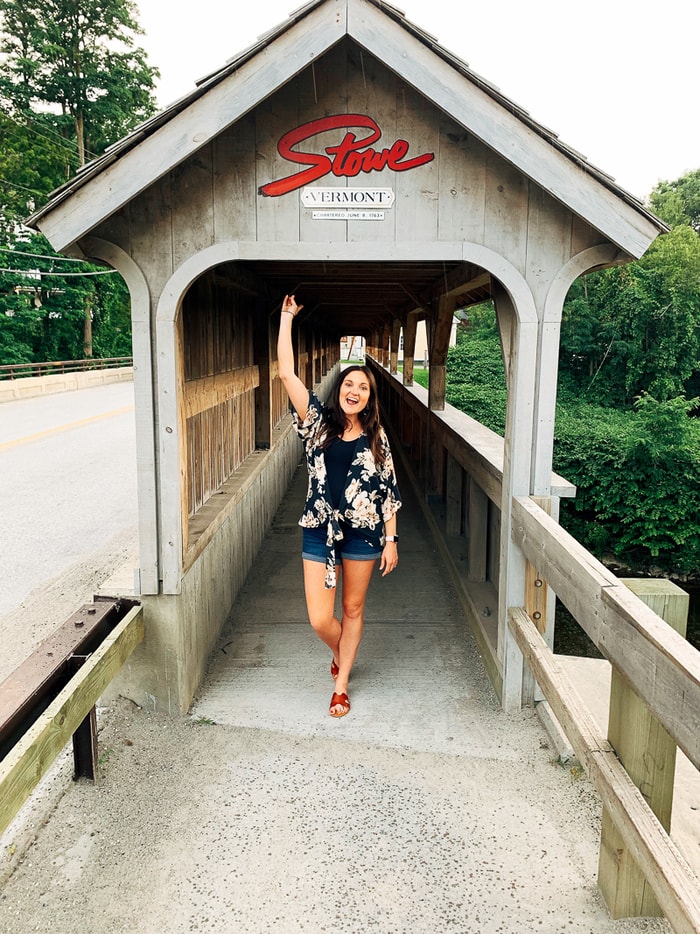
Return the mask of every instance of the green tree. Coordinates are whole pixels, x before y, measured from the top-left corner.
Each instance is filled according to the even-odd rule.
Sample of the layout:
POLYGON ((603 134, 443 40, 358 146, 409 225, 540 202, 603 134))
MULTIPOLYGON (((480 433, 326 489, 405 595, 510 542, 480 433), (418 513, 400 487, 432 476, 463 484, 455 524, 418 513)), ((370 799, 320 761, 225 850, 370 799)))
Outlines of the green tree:
POLYGON ((142 32, 136 20, 136 6, 129 0, 100 0, 88 3, 84 0, 0 0, 2 23, 0 50, 5 56, 5 71, 0 81, 0 94, 11 106, 13 116, 24 117, 34 111, 57 107, 72 119, 79 166, 85 163, 86 154, 96 155, 155 111, 154 84, 159 72, 147 64, 145 51, 135 45, 135 37, 142 32))
POLYGON ((562 501, 561 523, 592 552, 607 561, 624 563, 636 570, 648 572, 656 567, 667 574, 696 576, 700 567, 700 529, 697 518, 700 507, 700 424, 688 414, 697 401, 678 398, 662 402, 644 394, 638 400, 633 412, 608 409, 583 402, 561 405, 557 413, 554 468, 577 485, 577 495, 573 501, 562 501))
POLYGON ((131 340, 128 292, 120 277, 88 265, 69 267, 60 263, 46 241, 21 231, 21 221, 84 163, 86 156, 98 155, 155 111, 154 82, 159 72, 147 64, 145 52, 135 45, 135 37, 142 32, 136 20, 136 6, 128 0, 0 0, 0 54, 4 57, 0 83, 0 264, 0 356, 3 362, 27 362, 81 357, 85 355, 120 356, 130 354, 131 340), (27 257, 22 253, 39 253, 40 257, 27 257))
POLYGON ((0 363, 17 363, 72 359, 80 359, 86 356, 125 356, 131 354, 130 303, 126 285, 117 273, 83 262, 68 262, 56 256, 46 240, 39 234, 16 241, 12 250, 3 249, 0 254, 5 272, 0 271, 0 343, 0 363), (85 347, 88 332, 91 346, 85 347))
POLYGON ((700 234, 700 168, 672 182, 665 181, 658 184, 650 196, 650 203, 652 208, 659 217, 672 227, 687 225, 693 228, 696 232, 700 234))
POLYGON ((641 393, 646 392, 661 400, 683 395, 700 367, 700 238, 688 225, 681 225, 655 241, 641 260, 626 266, 592 274, 574 283, 566 301, 562 322, 560 364, 560 383, 563 395, 584 396, 589 401, 628 408, 641 393))
POLYGON ((507 390, 499 336, 492 302, 469 308, 458 329, 456 346, 449 348, 446 377, 446 396, 450 403, 500 434, 505 433, 507 390))
POLYGON ((0 104, 0 215, 0 242, 8 243, 12 241, 19 221, 26 217, 37 205, 45 203, 50 193, 70 176, 77 167, 77 146, 71 140, 71 129, 61 117, 45 113, 29 114, 20 119, 13 117, 7 109, 0 104))

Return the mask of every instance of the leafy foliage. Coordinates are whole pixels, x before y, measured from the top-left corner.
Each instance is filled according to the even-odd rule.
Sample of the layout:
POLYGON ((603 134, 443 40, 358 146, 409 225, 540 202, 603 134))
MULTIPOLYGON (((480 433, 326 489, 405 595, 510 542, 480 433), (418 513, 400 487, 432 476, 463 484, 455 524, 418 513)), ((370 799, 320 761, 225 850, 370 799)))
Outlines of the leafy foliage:
POLYGON ((147 64, 144 50, 135 46, 135 37, 141 32, 132 0, 0 0, 0 49, 4 67, 0 79, 0 244, 0 360, 9 363, 81 358, 86 355, 113 356, 129 355, 131 347, 129 297, 124 281, 116 274, 104 275, 97 266, 61 264, 43 237, 29 235, 21 226, 22 219, 38 207, 84 163, 86 156, 96 156, 155 111, 154 82, 159 72, 147 64), (37 252, 41 258, 22 255, 37 252))
POLYGON ((72 119, 79 165, 84 163, 86 154, 98 154, 155 110, 153 91, 158 71, 147 64, 145 51, 135 46, 135 36, 142 32, 136 20, 136 8, 130 0, 102 0, 90 4, 82 0, 0 0, 2 27, 0 50, 5 56, 5 73, 0 79, 0 94, 15 117, 24 118, 36 110, 58 110, 72 119))
POLYGON ((618 407, 630 407, 641 392, 648 392, 658 399, 670 399, 693 388, 700 361, 700 237, 686 224, 657 239, 640 261, 623 267, 592 274, 574 284, 567 300, 562 321, 560 374, 562 391, 570 396, 618 407))
POLYGON ((698 401, 681 398, 660 402, 647 394, 639 398, 634 412, 603 408, 585 402, 558 406, 554 458, 554 468, 577 485, 576 500, 562 502, 562 524, 594 554, 624 563, 636 569, 660 568, 667 573, 696 575, 700 566, 700 424, 687 413, 698 401))
POLYGON ((499 338, 492 303, 469 310, 469 316, 458 329, 456 346, 449 349, 447 364, 446 393, 449 402, 493 430, 503 434, 505 430, 507 392, 499 338))
POLYGON ((7 241, 12 238, 19 221, 26 216, 39 204, 45 203, 51 191, 67 179, 77 168, 77 147, 71 140, 72 129, 64 118, 50 114, 36 113, 17 121, 6 108, 0 105, 0 134, 3 144, 0 150, 0 239, 7 241))
POLYGON ((672 227, 687 225, 694 229, 696 233, 700 233, 700 168, 672 182, 661 182, 651 194, 650 199, 651 207, 659 217, 672 227))
POLYGON ((0 362, 17 363, 80 359, 88 354, 102 357, 130 355, 131 351, 130 309, 128 291, 121 277, 115 273, 104 274, 104 269, 87 263, 71 264, 58 262, 46 240, 39 234, 16 243, 15 252, 0 252, 4 264, 9 260, 15 272, 0 272, 0 307, 4 312, 0 317, 0 362), (84 344, 88 317, 93 346, 87 354, 84 344), (66 273, 79 271, 83 275, 71 276, 66 273))

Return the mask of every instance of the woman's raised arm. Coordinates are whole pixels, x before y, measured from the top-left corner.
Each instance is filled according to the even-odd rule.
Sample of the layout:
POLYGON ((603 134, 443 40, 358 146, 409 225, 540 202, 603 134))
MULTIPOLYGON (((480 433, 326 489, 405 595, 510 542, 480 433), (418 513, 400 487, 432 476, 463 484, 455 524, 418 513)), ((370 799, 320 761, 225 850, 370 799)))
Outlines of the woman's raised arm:
POLYGON ((290 400, 302 421, 305 419, 308 407, 309 391, 295 372, 293 347, 292 342, 292 321, 304 305, 297 305, 294 296, 286 295, 282 304, 278 337, 277 350, 279 374, 290 400))

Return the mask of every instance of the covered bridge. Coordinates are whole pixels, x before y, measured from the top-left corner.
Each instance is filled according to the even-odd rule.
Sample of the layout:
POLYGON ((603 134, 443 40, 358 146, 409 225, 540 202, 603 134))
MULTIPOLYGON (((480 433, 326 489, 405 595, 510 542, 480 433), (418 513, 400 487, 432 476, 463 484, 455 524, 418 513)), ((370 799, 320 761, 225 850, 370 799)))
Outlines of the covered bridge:
POLYGON ((306 307, 298 323, 298 371, 307 384, 321 387, 339 365, 339 341, 345 335, 364 335, 395 441, 426 503, 442 502, 447 540, 461 541, 469 559, 460 584, 487 665, 506 709, 519 706, 529 691, 520 653, 507 628, 506 607, 539 605, 533 617, 550 637, 552 594, 532 588, 525 556, 512 535, 514 497, 533 497, 556 519, 559 499, 576 491, 551 471, 559 332, 563 301, 573 281, 586 272, 639 258, 664 227, 647 209, 394 8, 379 0, 313 0, 166 110, 139 127, 65 185, 30 221, 60 251, 110 264, 127 280, 132 302, 138 458, 140 561, 135 583, 146 610, 147 638, 126 672, 121 691, 176 713, 187 710, 224 622, 300 456, 275 362, 275 339, 281 298, 293 291, 306 307), (490 298, 495 302, 508 386, 506 442, 445 406, 445 364, 453 312, 490 298), (430 393, 413 386, 413 347, 417 320, 425 319, 430 337, 430 393), (406 360, 401 376, 395 367, 400 339, 406 360), (487 620, 478 609, 493 606, 487 620))

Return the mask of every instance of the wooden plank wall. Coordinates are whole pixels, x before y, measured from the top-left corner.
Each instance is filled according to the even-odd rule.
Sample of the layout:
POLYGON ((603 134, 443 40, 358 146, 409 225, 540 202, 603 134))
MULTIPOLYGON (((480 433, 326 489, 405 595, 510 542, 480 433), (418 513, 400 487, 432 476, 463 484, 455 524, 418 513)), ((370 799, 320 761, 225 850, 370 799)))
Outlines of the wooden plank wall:
POLYGON ((184 387, 184 415, 186 427, 185 456, 187 512, 191 517, 235 471, 255 448, 255 389, 259 382, 258 370, 253 360, 252 300, 234 289, 215 281, 213 275, 205 275, 194 284, 185 298, 182 315, 184 387))

